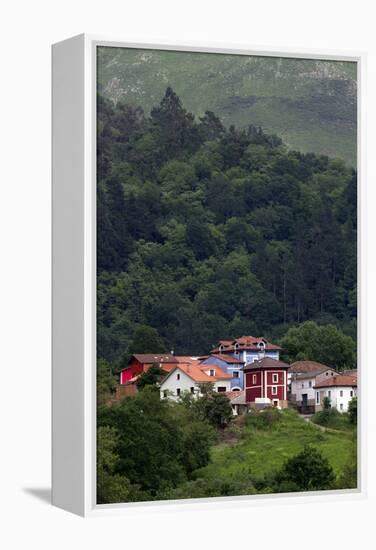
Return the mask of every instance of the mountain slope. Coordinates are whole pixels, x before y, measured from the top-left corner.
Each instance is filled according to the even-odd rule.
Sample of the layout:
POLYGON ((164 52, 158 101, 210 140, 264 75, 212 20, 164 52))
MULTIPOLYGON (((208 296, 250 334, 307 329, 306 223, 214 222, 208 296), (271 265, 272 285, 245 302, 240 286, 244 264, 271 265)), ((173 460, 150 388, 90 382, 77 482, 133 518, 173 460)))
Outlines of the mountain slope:
POLYGON ((261 125, 266 132, 279 134, 289 147, 305 152, 309 151, 345 159, 348 164, 355 166, 356 162, 356 63, 297 59, 197 53, 100 47, 98 51, 98 87, 102 94, 115 102, 120 101, 140 105, 147 112, 161 100, 167 86, 172 86, 182 100, 187 109, 199 116, 207 110, 213 110, 226 125, 246 126, 250 124, 261 125))

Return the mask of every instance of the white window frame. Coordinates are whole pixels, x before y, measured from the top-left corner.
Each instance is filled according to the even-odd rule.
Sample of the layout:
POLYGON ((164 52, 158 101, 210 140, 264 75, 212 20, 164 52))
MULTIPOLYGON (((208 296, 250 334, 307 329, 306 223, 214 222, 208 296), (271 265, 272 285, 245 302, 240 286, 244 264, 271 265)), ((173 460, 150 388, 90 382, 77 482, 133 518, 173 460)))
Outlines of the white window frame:
POLYGON ((274 384, 278 384, 279 380, 279 376, 278 373, 273 373, 272 376, 272 381, 274 384))
POLYGON ((257 382, 257 374, 253 374, 252 377, 252 384, 256 384, 257 382))
POLYGON ((278 391, 277 386, 272 386, 272 395, 278 395, 278 391))
POLYGON ((316 391, 316 404, 319 405, 320 403, 320 392, 318 391, 316 391))

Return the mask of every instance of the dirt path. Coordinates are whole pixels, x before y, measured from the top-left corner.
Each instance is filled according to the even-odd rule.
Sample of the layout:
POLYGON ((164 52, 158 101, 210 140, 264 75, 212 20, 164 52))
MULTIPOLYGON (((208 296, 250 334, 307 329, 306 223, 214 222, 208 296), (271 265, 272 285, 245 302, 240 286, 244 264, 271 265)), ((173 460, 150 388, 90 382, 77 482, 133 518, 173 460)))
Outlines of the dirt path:
POLYGON ((311 421, 311 416, 302 415, 298 415, 302 418, 308 423, 309 423, 313 426, 319 429, 323 432, 341 433, 345 433, 344 431, 326 427, 315 423, 311 421))

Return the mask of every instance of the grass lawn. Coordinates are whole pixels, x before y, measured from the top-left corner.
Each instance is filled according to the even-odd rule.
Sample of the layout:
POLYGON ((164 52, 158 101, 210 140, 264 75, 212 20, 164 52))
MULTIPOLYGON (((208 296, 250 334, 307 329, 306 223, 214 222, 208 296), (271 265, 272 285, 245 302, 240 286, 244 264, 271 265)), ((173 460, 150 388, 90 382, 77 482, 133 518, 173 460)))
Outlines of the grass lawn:
POLYGON ((246 425, 241 428, 240 438, 236 444, 223 443, 213 446, 211 453, 211 463, 206 467, 196 471, 196 478, 235 480, 247 474, 257 477, 279 470, 287 459, 301 451, 305 444, 311 444, 320 449, 329 462, 337 475, 342 471, 344 466, 350 462, 356 445, 356 436, 354 431, 340 432, 323 432, 317 427, 308 423, 291 410, 284 410, 281 414, 281 421, 271 426, 262 428, 250 425, 246 425))

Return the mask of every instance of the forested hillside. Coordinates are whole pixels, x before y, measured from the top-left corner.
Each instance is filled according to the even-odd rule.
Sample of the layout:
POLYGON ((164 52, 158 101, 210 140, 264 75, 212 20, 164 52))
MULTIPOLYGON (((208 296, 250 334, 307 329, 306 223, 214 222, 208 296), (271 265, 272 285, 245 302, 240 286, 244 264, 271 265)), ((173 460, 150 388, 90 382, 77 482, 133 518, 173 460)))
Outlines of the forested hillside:
POLYGON ((246 334, 261 335, 279 340, 290 326, 308 320, 334 324, 355 338, 356 330, 356 173, 339 160, 288 150, 278 136, 265 134, 261 127, 250 126, 245 129, 225 128, 215 113, 209 112, 198 118, 187 112, 172 88, 168 87, 162 100, 147 116, 141 108, 120 103, 114 104, 98 95, 98 235, 97 239, 98 297, 98 356, 117 366, 132 352, 171 350, 181 354, 205 353, 221 338, 229 338, 246 334))
POLYGON ((101 94, 115 103, 119 101, 142 107, 147 115, 160 100, 167 86, 171 85, 189 111, 201 117, 207 109, 213 110, 227 128, 233 123, 237 128, 247 128, 250 123, 262 126, 265 132, 280 135, 287 147, 304 152, 314 152, 344 159, 351 166, 356 166, 356 116, 357 106, 356 63, 323 60, 236 55, 122 48, 100 47, 98 51, 98 83, 101 94))

